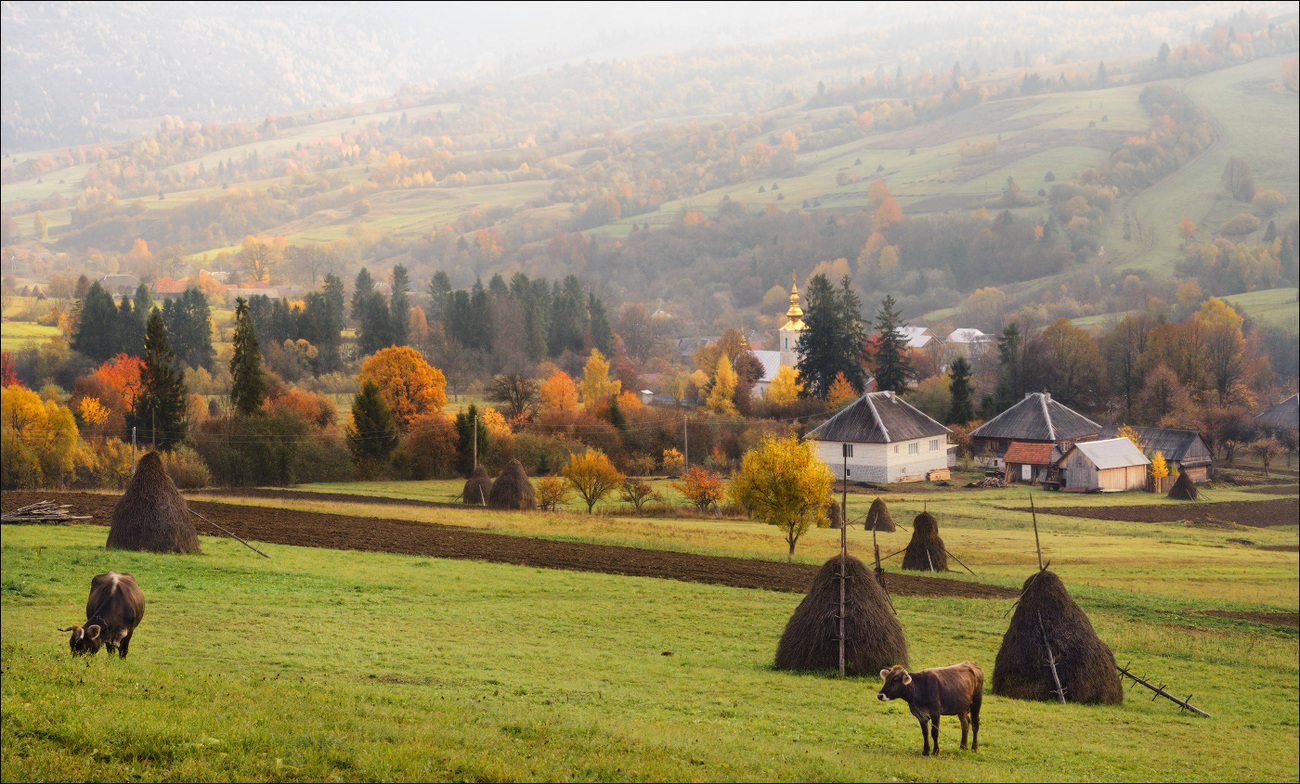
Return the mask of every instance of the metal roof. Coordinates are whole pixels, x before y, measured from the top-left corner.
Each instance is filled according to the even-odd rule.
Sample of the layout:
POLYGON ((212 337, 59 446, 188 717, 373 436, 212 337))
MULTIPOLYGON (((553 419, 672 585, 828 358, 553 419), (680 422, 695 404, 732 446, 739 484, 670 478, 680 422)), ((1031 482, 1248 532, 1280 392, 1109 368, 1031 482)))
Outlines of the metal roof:
MULTIPOLYGON (((1189 429, 1130 426, 1132 430, 1138 435, 1150 453, 1159 451, 1164 458, 1175 461, 1186 467, 1212 464, 1212 457, 1204 441, 1196 430, 1189 429)), ((1109 439, 1118 437, 1118 427, 1109 426, 1104 429, 1100 436, 1101 439, 1109 439)))
POLYGON ((1100 470, 1151 464, 1150 460, 1146 458, 1128 438, 1116 438, 1108 440, 1077 443, 1073 448, 1080 451, 1100 470))
POLYGON ((752 350, 751 352, 763 367, 763 376, 758 380, 762 382, 771 382, 775 377, 781 365, 781 352, 769 350, 752 350))
POLYGON ((865 394, 809 433, 809 437, 820 440, 859 443, 889 443, 948 434, 952 431, 891 392, 875 392, 865 394))

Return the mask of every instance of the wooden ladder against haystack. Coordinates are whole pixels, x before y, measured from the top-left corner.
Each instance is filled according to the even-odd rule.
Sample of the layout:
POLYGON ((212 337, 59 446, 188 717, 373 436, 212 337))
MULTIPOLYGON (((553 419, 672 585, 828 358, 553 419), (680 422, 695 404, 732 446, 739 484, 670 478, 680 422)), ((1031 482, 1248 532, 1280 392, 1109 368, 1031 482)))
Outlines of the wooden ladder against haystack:
POLYGON ((1189 702, 1192 696, 1189 692, 1188 698, 1179 699, 1165 690, 1164 683, 1157 687, 1145 679, 1134 674, 1129 671, 1129 664, 1122 667, 1117 665, 1117 670, 1125 677, 1132 679, 1135 684, 1139 684, 1155 692, 1152 700, 1162 696, 1181 706, 1179 711, 1187 710, 1204 717, 1211 718, 1211 714, 1194 706, 1189 702))

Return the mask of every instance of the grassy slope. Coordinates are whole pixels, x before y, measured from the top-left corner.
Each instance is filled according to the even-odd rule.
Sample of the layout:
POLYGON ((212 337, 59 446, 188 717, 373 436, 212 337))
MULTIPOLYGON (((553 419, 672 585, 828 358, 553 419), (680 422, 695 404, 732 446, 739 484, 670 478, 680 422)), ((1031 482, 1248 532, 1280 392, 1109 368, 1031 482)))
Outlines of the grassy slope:
MULTIPOLYGON (((1188 692, 1216 718, 1194 719, 1134 693, 1122 708, 1062 706, 985 697, 981 752, 958 753, 954 720, 943 722, 944 757, 921 760, 915 722, 901 705, 876 703, 877 678, 846 681, 773 672, 769 666, 777 637, 800 596, 709 586, 410 557, 275 547, 273 560, 259 559, 233 542, 204 538, 204 556, 180 557, 103 551, 103 528, 4 527, 3 534, 2 744, 0 767, 4 780, 408 780, 520 779, 1023 780, 1294 780, 1298 762, 1296 633, 1255 625, 1134 617, 1085 600, 1093 624, 1118 657, 1188 692), (54 626, 76 621, 89 576, 109 568, 134 572, 151 601, 128 660, 72 660, 54 626), (1214 754, 1191 753, 1204 745, 1212 732, 1214 754)), ((1005 602, 907 599, 895 599, 916 667, 973 659, 984 666, 987 680, 1005 623, 1005 602)))

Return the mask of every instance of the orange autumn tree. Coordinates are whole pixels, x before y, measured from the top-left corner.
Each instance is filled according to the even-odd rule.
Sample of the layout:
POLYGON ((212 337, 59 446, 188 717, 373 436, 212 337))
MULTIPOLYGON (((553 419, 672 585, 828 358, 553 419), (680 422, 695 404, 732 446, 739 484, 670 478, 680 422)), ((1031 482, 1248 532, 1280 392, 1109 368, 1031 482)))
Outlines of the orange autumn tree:
POLYGON ((557 415, 572 414, 576 411, 578 404, 578 392, 577 385, 569 375, 562 371, 557 371, 540 386, 539 395, 541 401, 539 413, 544 419, 557 415))
POLYGON ((403 346, 391 346, 376 353, 365 362, 357 379, 362 387, 368 381, 375 383, 382 397, 392 411, 399 430, 406 433, 414 420, 427 413, 440 411, 446 405, 445 376, 441 371, 428 364, 417 350, 403 346))
POLYGON ((858 399, 859 396, 845 376, 843 372, 838 372, 827 394, 827 403, 833 409, 838 410, 858 399))
POLYGON ((725 487, 723 478, 720 473, 707 470, 697 466, 693 466, 684 473, 679 482, 669 482, 670 486, 682 494, 697 510, 706 511, 715 504, 725 498, 725 487))

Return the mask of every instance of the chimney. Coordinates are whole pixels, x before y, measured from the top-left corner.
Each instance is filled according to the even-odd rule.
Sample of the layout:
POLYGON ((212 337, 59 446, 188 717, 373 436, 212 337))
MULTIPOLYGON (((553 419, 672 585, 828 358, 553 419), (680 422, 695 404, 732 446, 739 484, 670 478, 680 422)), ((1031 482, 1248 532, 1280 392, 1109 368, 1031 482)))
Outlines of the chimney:
POLYGON ((1045 392, 1043 393, 1045 402, 1051 402, 1051 397, 1050 392, 1045 392))

